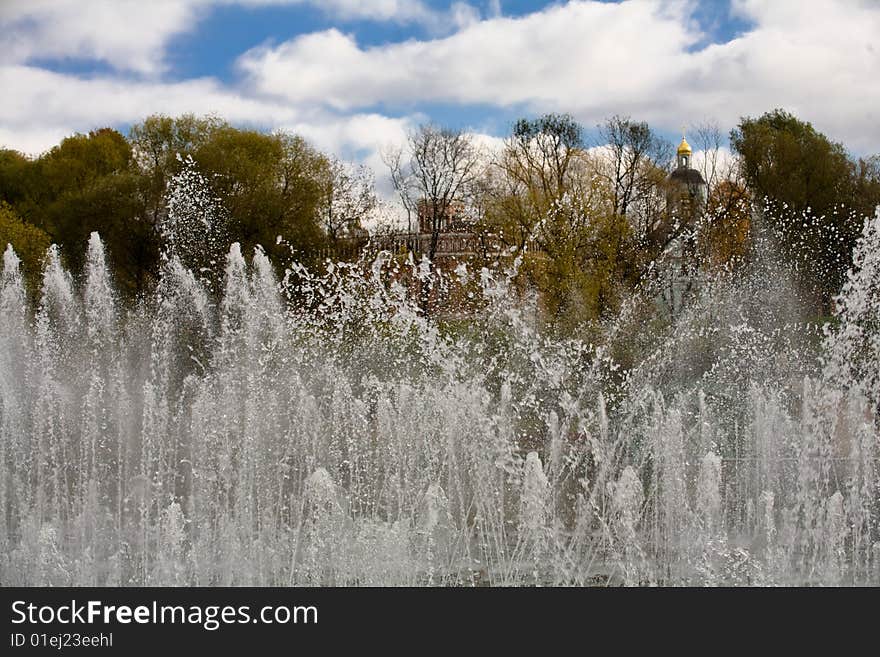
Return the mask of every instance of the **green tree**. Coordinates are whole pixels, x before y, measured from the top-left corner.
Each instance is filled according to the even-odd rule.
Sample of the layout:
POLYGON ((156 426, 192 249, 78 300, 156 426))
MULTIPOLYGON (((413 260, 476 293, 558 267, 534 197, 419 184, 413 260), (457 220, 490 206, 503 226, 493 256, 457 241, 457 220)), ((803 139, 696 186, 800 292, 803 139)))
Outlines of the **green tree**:
POLYGON ((750 245, 751 211, 751 200, 745 188, 731 180, 723 180, 714 186, 708 195, 706 214, 697 232, 698 252, 702 266, 707 269, 734 268, 745 263, 750 245))
POLYGON ((163 115, 152 115, 142 122, 131 127, 128 138, 137 165, 143 175, 141 193, 145 209, 145 218, 156 227, 165 215, 165 197, 168 181, 181 170, 183 158, 192 154, 209 140, 212 133, 226 124, 217 117, 197 117, 191 114, 185 114, 179 117, 171 117, 163 115))
POLYGON ((32 291, 38 289, 43 258, 51 241, 49 235, 40 229, 21 220, 10 205, 4 202, 0 202, 0 252, 4 252, 9 244, 21 260, 21 266, 25 280, 32 291))
POLYGON ((579 222, 578 215, 567 212, 554 214, 554 221, 544 236, 540 235, 543 220, 562 198, 578 188, 583 166, 583 128, 570 115, 548 114, 535 119, 521 119, 516 122, 496 165, 503 173, 504 186, 500 205, 495 214, 509 243, 522 249, 530 239, 546 242, 541 248, 548 248, 550 242, 559 240, 551 236, 566 229, 563 223, 566 217, 579 222))
POLYGON ((632 264, 635 255, 633 233, 624 216, 614 211, 613 188, 601 174, 607 170, 607 162, 585 150, 582 127, 571 116, 550 114, 534 119, 523 119, 516 122, 504 148, 484 178, 481 187, 483 220, 492 235, 504 245, 527 251, 522 270, 525 279, 538 288, 548 318, 560 328, 569 328, 586 320, 594 320, 615 311, 635 269, 632 264))
POLYGON ((159 115, 149 117, 131 129, 130 136, 135 159, 143 178, 142 192, 146 215, 153 225, 158 226, 164 219, 167 211, 165 196, 169 180, 181 170, 186 157, 191 156, 230 215, 225 231, 228 242, 238 241, 248 255, 258 243, 278 262, 289 255, 291 248, 299 260, 311 262, 327 241, 321 226, 321 207, 329 164, 327 158, 300 137, 283 133, 268 134, 253 130, 239 129, 216 117, 198 117, 188 114, 176 118, 159 115))
POLYGON ((740 172, 763 214, 763 223, 773 231, 785 258, 799 275, 802 290, 818 302, 820 314, 828 314, 832 297, 839 289, 851 260, 851 252, 862 226, 861 210, 864 204, 857 196, 856 170, 843 145, 835 142, 786 111, 777 109, 756 119, 745 117, 731 133, 731 144, 739 159, 740 172))
POLYGON ((326 157, 312 147, 301 137, 280 133, 269 135, 255 131, 222 126, 213 130, 207 140, 194 151, 194 158, 200 169, 211 181, 215 192, 225 205, 230 214, 229 237, 231 241, 239 241, 247 254, 258 244, 277 259, 287 256, 291 248, 298 260, 312 262, 326 242, 321 223, 321 206, 324 194, 322 181, 326 179, 329 163, 326 157))
POLYGON ((549 214, 549 223, 560 223, 546 247, 539 252, 530 254, 525 263, 525 272, 536 284, 549 319, 559 329, 570 330, 585 322, 590 322, 609 316, 618 311, 626 292, 630 288, 636 254, 631 225, 619 214, 604 212, 598 207, 589 210, 575 205, 566 196, 549 214))
POLYGON ((858 216, 871 216, 880 204, 880 155, 874 155, 866 158, 860 158, 855 164, 856 169, 855 176, 855 200, 858 216))
POLYGON ((107 127, 89 133, 72 135, 38 158, 31 160, 9 150, 0 154, 0 173, 2 200, 8 201, 23 221, 41 230, 60 246, 68 264, 75 270, 82 265, 89 235, 93 231, 99 232, 107 246, 109 262, 122 290, 133 294, 144 290, 154 273, 157 255, 155 234, 151 226, 143 222, 142 183, 139 171, 135 166, 131 146, 120 133, 107 127))
POLYGON ((0 199, 10 204, 18 206, 34 195, 38 182, 35 177, 33 164, 29 158, 14 150, 2 149, 0 153, 0 199))
POLYGON ((134 162, 131 146, 119 132, 106 128, 85 135, 79 134, 65 139, 36 162, 49 197, 40 200, 40 223, 62 248, 68 264, 76 270, 82 265, 89 235, 96 230, 107 245, 108 260, 121 289, 130 294, 142 293, 155 276, 158 251, 157 236, 153 226, 144 220, 144 206, 141 194, 142 180, 134 162))

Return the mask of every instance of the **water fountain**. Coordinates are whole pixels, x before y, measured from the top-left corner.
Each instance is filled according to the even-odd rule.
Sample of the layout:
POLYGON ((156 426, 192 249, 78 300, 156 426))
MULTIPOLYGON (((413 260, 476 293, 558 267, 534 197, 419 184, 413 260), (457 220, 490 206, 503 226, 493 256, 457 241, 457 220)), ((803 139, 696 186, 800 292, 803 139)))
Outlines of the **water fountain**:
MULTIPOLYGON (((838 301, 840 324, 812 342, 807 327, 789 319, 782 294, 762 297, 769 306, 752 313, 744 303, 779 280, 753 277, 753 290, 719 278, 666 333, 656 336, 625 379, 616 372, 612 347, 553 337, 540 329, 526 301, 515 301, 505 271, 457 272, 478 283, 481 302, 469 330, 452 331, 424 315, 389 271, 395 267, 419 268, 381 255, 369 266, 336 263, 321 276, 292 265, 280 280, 262 250, 246 254, 234 243, 215 273, 192 272, 185 247, 168 251, 154 296, 130 307, 116 299, 99 236, 92 234, 82 281, 73 281, 54 245, 47 254, 39 304, 30 308, 15 253, 5 250, 0 286, 0 579, 7 585, 161 585, 470 584, 477 580, 498 585, 677 584, 880 584, 880 489, 877 409, 880 402, 880 274, 880 211, 867 224, 848 283, 838 301)), ((192 180, 172 191, 170 244, 183 244, 194 220, 210 242, 215 209, 208 198, 186 204, 192 180)))

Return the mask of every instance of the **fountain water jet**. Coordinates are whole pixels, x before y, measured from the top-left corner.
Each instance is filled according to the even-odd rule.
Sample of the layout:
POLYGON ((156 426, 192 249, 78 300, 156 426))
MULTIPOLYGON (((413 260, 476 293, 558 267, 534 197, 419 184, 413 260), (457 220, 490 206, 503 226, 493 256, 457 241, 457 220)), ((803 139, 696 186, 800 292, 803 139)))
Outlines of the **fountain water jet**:
POLYGON ((0 277, 0 523, 0 579, 7 584, 455 584, 479 571, 498 584, 586 584, 601 581, 635 584, 879 584, 877 369, 879 269, 874 255, 880 214, 868 223, 840 301, 840 324, 821 344, 822 365, 810 366, 790 324, 761 324, 738 300, 736 286, 723 281, 705 291, 663 344, 654 345, 628 378, 615 377, 611 349, 546 334, 511 293, 511 272, 480 272, 481 299, 468 330, 454 331, 423 314, 388 270, 398 264, 386 254, 367 265, 338 264, 319 275, 292 266, 280 282, 262 249, 247 254, 232 244, 218 280, 191 271, 178 252, 167 253, 154 297, 128 309, 116 298, 99 236, 90 237, 82 286, 65 271, 56 246, 48 251, 39 304, 29 307, 15 254, 7 248, 0 277), (731 320, 717 331, 705 325, 708 311, 731 320), (687 363, 667 356, 685 352, 687 363))

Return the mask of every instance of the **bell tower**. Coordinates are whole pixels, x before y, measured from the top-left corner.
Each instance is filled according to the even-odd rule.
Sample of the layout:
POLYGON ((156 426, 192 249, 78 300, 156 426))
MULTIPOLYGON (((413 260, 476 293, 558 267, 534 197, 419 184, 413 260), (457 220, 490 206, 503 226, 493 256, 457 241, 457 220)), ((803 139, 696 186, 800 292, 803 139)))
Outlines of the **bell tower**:
POLYGON ((700 172, 692 167, 693 150, 687 141, 683 131, 682 139, 677 149, 675 165, 667 180, 666 193, 666 211, 664 220, 659 222, 653 233, 653 241, 663 248, 665 264, 661 267, 663 286, 657 302, 673 317, 679 313, 698 283, 696 256, 695 227, 704 207, 707 195, 707 185, 700 172))
POLYGON ((684 135, 676 151, 676 166, 668 177, 667 194, 667 214, 671 217, 675 217, 678 222, 684 225, 692 225, 707 197, 707 185, 700 172, 692 167, 692 158, 693 152, 684 135))
POLYGON ((683 135, 682 140, 677 149, 677 168, 686 170, 691 168, 691 162, 692 150, 685 137, 683 129, 683 135))

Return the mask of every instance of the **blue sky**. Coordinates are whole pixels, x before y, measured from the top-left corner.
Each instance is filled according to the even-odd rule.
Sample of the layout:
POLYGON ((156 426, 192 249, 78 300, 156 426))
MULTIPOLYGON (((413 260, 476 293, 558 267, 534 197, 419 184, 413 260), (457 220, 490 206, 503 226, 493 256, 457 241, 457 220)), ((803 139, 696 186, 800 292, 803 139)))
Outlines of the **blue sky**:
POLYGON ((236 124, 299 132, 323 150, 372 165, 381 176, 381 150, 403 140, 408 129, 429 120, 475 132, 488 146, 497 145, 517 117, 568 111, 589 129, 614 113, 646 121, 671 140, 686 126, 713 120, 726 133, 740 118, 783 106, 860 154, 880 152, 880 44, 880 3, 875 0, 648 0, 545 2, 530 0, 162 0, 3 0, 0 4, 0 83, 5 100, 0 105, 0 145, 38 154, 70 133, 108 125, 123 129, 151 114, 214 113, 236 124))

